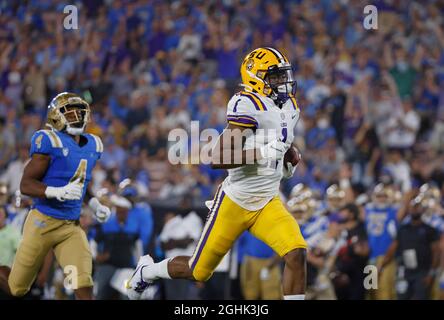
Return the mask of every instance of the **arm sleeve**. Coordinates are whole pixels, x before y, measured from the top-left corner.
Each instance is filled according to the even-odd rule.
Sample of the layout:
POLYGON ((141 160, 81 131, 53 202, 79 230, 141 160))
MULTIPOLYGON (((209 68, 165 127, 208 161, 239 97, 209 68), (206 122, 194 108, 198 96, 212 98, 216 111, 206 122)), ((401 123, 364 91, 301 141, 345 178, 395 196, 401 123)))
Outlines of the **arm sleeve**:
POLYGON ((31 143, 30 152, 29 151, 30 158, 34 153, 50 155, 52 152, 52 146, 49 138, 46 133, 41 130, 40 130, 35 133, 34 134, 31 139, 31 143))
POLYGON ((228 123, 244 127, 255 129, 258 127, 258 122, 255 116, 256 112, 255 111, 255 107, 252 101, 248 100, 248 98, 238 95, 234 95, 230 100, 227 107, 227 121, 228 123))

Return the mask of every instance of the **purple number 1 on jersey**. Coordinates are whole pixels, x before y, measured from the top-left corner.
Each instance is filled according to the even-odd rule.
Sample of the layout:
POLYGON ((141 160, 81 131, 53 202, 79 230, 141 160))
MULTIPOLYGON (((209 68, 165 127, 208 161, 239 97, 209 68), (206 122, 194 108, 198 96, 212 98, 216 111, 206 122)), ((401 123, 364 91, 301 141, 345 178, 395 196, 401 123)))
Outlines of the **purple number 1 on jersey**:
POLYGON ((286 142, 288 133, 287 132, 287 127, 283 127, 285 128, 282 128, 282 133, 283 139, 281 140, 285 143, 286 142))

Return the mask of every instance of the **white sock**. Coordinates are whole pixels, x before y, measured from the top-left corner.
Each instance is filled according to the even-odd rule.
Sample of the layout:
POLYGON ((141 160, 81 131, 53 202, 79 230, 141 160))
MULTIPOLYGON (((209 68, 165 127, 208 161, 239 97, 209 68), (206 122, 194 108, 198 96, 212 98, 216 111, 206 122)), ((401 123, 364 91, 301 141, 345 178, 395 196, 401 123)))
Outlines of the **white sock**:
POLYGON ((300 294, 298 295, 284 295, 284 300, 305 300, 305 294, 300 294))
POLYGON ((143 268, 142 273, 143 279, 146 280, 154 280, 159 278, 166 279, 171 279, 171 277, 168 272, 168 262, 172 259, 165 259, 158 263, 155 263, 149 266, 143 268))

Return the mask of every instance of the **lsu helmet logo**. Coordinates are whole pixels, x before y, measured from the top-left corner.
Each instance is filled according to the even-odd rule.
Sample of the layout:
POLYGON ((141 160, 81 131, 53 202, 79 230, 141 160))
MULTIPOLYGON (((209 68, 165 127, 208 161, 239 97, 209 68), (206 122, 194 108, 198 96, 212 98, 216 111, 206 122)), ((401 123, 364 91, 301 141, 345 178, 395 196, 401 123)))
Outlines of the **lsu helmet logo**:
POLYGON ((249 72, 254 66, 254 60, 250 58, 246 63, 246 68, 249 72))

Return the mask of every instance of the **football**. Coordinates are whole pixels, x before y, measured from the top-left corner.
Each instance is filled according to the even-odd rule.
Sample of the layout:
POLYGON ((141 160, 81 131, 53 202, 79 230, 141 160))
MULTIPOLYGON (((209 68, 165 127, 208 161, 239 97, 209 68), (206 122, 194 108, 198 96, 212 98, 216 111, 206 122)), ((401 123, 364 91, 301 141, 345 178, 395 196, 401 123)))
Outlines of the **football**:
POLYGON ((298 151, 296 147, 292 146, 287 151, 284 156, 284 165, 287 166, 287 162, 289 162, 294 166, 296 166, 299 162, 301 158, 300 152, 298 151))

